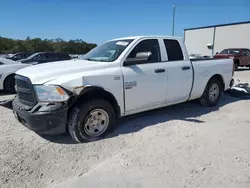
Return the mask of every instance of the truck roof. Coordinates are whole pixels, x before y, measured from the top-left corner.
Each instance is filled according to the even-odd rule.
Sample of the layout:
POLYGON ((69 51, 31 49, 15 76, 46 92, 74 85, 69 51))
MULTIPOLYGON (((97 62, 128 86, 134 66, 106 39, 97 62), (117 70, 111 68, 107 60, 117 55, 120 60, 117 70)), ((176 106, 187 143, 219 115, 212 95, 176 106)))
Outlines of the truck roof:
POLYGON ((133 39, 149 38, 165 38, 172 39, 181 40, 181 37, 171 36, 157 35, 147 35, 143 36, 131 36, 119 38, 113 39, 114 40, 126 40, 131 39, 135 40, 133 39))

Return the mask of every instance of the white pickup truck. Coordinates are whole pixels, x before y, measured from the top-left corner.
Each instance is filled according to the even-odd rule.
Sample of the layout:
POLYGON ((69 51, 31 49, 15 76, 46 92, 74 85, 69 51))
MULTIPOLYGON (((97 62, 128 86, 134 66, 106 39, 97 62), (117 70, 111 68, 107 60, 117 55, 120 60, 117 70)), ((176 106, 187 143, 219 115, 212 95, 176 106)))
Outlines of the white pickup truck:
POLYGON ((15 116, 23 125, 40 134, 60 134, 68 131, 74 140, 78 142, 91 141, 102 138, 107 132, 115 126, 118 118, 129 115, 175 104, 184 102, 190 100, 199 99, 203 105, 211 106, 215 106, 219 100, 223 91, 228 89, 233 83, 233 61, 230 59, 223 59, 217 60, 213 59, 197 60, 190 61, 184 44, 181 39, 176 37, 154 36, 139 36, 135 37, 120 38, 108 41, 98 46, 85 55, 83 60, 72 60, 38 65, 25 68, 16 72, 16 88, 17 94, 13 102, 13 111, 15 116))

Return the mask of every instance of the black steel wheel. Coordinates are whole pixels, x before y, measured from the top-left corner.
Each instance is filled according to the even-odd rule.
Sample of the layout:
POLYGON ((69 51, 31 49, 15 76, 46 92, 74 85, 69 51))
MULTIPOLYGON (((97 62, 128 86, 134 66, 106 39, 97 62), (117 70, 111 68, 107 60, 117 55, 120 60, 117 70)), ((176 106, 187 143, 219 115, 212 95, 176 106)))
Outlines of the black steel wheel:
POLYGON ((81 105, 79 105, 73 108, 69 116, 68 127, 69 132, 71 136, 75 141, 79 142, 94 141, 102 139, 115 125, 116 123, 116 115, 114 110, 111 104, 108 102, 104 100, 100 99, 93 99, 95 100, 90 100, 85 102, 81 105))
POLYGON ((217 105, 220 99, 221 95, 223 91, 223 84, 220 80, 216 78, 212 78, 208 83, 202 96, 200 99, 200 103, 205 106, 211 106, 209 107, 215 106, 217 105))

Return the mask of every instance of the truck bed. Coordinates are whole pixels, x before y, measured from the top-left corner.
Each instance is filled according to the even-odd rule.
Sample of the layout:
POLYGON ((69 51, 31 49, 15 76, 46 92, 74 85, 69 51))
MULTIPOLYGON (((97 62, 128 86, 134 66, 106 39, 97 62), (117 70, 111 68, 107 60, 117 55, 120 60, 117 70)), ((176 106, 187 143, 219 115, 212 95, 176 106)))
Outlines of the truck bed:
POLYGON ((229 87, 231 79, 233 72, 233 60, 232 60, 228 58, 222 59, 218 59, 213 58, 209 59, 194 59, 190 60, 192 64, 193 68, 193 87, 190 96, 190 100, 198 98, 201 96, 209 80, 214 74, 215 72, 223 78, 224 83, 225 87, 224 89, 225 91, 229 87), (212 64, 211 61, 215 61, 212 64), (228 65, 231 63, 231 66, 228 65))

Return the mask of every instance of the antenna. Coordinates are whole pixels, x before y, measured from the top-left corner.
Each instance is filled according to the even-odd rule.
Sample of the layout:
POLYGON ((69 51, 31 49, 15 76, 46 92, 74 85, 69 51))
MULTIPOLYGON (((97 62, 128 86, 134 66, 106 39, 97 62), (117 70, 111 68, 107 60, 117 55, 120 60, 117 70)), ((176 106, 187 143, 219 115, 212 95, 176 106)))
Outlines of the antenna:
POLYGON ((173 5, 173 17, 172 30, 172 36, 174 36, 175 30, 175 5, 173 5))

